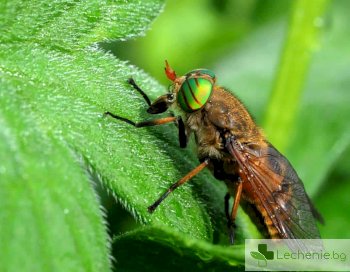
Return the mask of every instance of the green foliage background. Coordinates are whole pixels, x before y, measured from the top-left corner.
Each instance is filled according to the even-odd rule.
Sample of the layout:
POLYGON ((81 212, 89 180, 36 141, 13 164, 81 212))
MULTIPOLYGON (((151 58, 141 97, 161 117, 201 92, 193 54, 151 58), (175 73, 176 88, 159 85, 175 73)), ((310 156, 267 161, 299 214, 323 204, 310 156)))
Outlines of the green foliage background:
POLYGON ((348 120, 350 113, 350 82, 348 71, 350 62, 348 28, 350 3, 344 0, 334 1, 214 1, 156 1, 15 1, 1 1, 0 9, 0 271, 97 271, 120 270, 124 271, 191 270, 225 271, 232 269, 244 270, 244 238, 260 237, 255 227, 240 209, 238 216, 237 245, 229 247, 223 210, 224 186, 205 171, 170 196, 153 215, 149 215, 146 208, 171 184, 197 165, 193 142, 187 150, 181 150, 178 146, 176 127, 172 126, 137 129, 102 115, 107 110, 136 121, 147 119, 145 102, 125 81, 132 76, 153 99, 165 92, 168 82, 163 73, 164 58, 168 60, 179 75, 200 66, 215 70, 219 84, 230 88, 247 106, 259 125, 266 129, 267 137, 289 158, 304 182, 306 189, 327 222, 320 229, 323 238, 350 238, 350 223, 348 194, 350 190, 350 126, 348 120))

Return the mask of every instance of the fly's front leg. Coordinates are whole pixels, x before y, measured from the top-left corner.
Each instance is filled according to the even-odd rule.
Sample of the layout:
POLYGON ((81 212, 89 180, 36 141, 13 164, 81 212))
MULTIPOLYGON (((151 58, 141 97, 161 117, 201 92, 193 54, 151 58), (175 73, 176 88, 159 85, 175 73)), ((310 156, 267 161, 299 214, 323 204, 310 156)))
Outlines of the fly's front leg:
MULTIPOLYGON (((136 127, 141 127, 161 125, 173 122, 178 125, 179 133, 178 132, 180 147, 185 148, 187 145, 188 139, 185 125, 183 121, 180 116, 178 117, 171 116, 157 119, 144 121, 140 122, 136 122, 107 111, 104 114, 125 122, 136 127)), ((175 101, 174 96, 171 92, 158 98, 152 103, 147 95, 135 82, 131 77, 127 82, 132 85, 136 91, 140 93, 143 97, 149 107, 147 110, 148 113, 153 114, 157 114, 165 112, 175 101)))
POLYGON ((188 141, 188 137, 186 131, 185 125, 181 117, 178 117, 177 122, 178 127, 178 131, 179 143, 181 148, 185 148, 187 145, 188 141))
POLYGON ((122 117, 121 117, 110 112, 105 112, 105 115, 108 115, 114 118, 125 122, 138 128, 141 127, 152 126, 161 125, 173 122, 177 122, 177 117, 167 117, 151 120, 150 120, 139 122, 136 123, 126 118, 122 117))
POLYGON ((149 98, 145 92, 137 85, 133 78, 129 78, 127 81, 129 84, 133 86, 135 90, 139 92, 141 94, 148 105, 149 106, 151 106, 151 102, 149 98))
MULTIPOLYGON (((153 114, 158 114, 163 112, 167 110, 173 101, 173 94, 167 94, 162 96, 157 99, 152 103, 147 95, 135 82, 131 77, 127 82, 132 85, 136 91, 138 91, 143 97, 149 107, 147 112, 153 114)), ((125 122, 136 127, 140 127, 151 126, 166 124, 172 122, 178 122, 178 119, 174 116, 145 121, 137 123, 108 111, 104 114, 125 122)))
MULTIPOLYGON (((149 106, 147 112, 151 114, 157 114, 165 112, 174 101, 174 95, 171 93, 161 96, 152 103, 145 92, 138 86, 132 78, 128 79, 128 83, 132 85, 136 91, 138 91, 143 97, 146 102, 149 106)), ((125 122, 136 127, 152 126, 156 125, 160 125, 172 122, 177 122, 177 118, 172 116, 153 120, 136 123, 126 118, 117 115, 108 111, 104 113, 114 118, 125 122)))

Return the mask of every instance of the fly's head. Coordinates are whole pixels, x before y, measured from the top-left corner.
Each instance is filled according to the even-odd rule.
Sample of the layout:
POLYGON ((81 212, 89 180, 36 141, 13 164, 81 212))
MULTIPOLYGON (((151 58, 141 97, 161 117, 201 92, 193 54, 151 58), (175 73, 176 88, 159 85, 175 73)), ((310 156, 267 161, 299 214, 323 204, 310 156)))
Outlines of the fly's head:
POLYGON ((183 111, 187 113, 192 113, 199 110, 203 108, 210 98, 213 90, 216 79, 215 74, 209 70, 205 69, 199 69, 193 70, 189 72, 183 76, 178 77, 173 69, 169 65, 166 60, 166 64, 165 71, 166 75, 173 83, 170 88, 170 92, 173 96, 171 97, 173 98, 172 103, 176 102, 177 106, 183 111))
POLYGON ((178 77, 173 69, 169 65, 167 61, 165 61, 166 66, 165 71, 167 78, 173 82, 169 89, 169 93, 161 96, 155 100, 146 112, 153 114, 163 113, 164 112, 175 103, 180 109, 186 113, 192 113, 201 109, 202 109, 209 100, 213 90, 216 79, 215 75, 212 71, 205 69, 199 69, 193 70, 182 76, 178 77))

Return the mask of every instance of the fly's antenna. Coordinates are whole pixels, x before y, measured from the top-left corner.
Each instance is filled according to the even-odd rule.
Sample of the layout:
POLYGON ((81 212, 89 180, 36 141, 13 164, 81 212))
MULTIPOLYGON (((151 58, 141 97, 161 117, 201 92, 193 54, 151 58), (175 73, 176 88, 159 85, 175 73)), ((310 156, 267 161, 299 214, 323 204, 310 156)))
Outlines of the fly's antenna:
POLYGON ((175 81, 175 80, 177 77, 175 71, 169 66, 171 65, 169 65, 167 60, 165 60, 165 71, 167 78, 171 80, 171 81, 175 81))

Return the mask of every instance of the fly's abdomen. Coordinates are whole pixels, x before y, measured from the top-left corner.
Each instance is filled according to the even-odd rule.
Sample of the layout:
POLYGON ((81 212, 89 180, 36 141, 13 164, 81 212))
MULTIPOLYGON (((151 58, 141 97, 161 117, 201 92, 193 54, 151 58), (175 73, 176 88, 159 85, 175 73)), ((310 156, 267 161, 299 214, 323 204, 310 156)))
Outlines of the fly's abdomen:
POLYGON ((241 206, 245 212, 263 235, 266 238, 278 239, 281 238, 281 237, 278 231, 270 217, 268 215, 266 211, 261 204, 253 204, 251 199, 247 199, 245 195, 241 201, 241 206))

